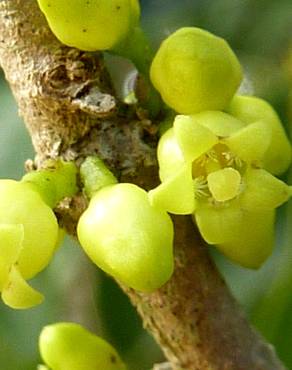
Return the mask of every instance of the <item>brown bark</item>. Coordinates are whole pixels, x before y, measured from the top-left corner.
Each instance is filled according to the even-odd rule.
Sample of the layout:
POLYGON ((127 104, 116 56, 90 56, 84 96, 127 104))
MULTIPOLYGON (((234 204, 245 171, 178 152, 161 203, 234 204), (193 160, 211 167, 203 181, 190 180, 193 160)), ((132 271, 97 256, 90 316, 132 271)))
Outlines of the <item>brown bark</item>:
MULTIPOLYGON (((109 77, 100 54, 84 52, 62 46, 49 30, 35 0, 0 0, 0 62, 13 91, 37 152, 37 165, 41 165, 44 159, 60 156, 66 159, 74 159, 78 162, 88 154, 98 153, 123 181, 135 182, 147 189, 157 184, 157 169, 155 155, 156 138, 152 134, 154 124, 146 119, 138 119, 133 110, 125 107, 116 101, 109 77)), ((195 229, 190 217, 174 217, 175 231, 175 254, 176 268, 173 277, 164 287, 152 294, 145 295, 123 287, 142 316, 145 326, 153 333, 174 369, 195 370, 273 370, 284 369, 271 346, 265 342, 249 325, 208 256, 207 249, 195 229)), ((76 222, 86 203, 81 195, 64 203, 58 211, 61 221, 72 234, 75 230, 76 222)))

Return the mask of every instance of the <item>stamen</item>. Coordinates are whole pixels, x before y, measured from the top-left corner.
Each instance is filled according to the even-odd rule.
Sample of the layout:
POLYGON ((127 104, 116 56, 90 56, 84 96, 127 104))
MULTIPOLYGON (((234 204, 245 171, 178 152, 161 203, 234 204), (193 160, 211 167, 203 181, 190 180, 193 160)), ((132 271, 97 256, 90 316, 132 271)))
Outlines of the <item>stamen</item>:
POLYGON ((229 166, 234 166, 234 167, 239 169, 240 168, 243 166, 243 161, 238 157, 231 152, 227 151, 229 152, 225 151, 227 152, 222 152, 222 155, 226 161, 226 165, 229 166))
POLYGON ((206 165, 207 159, 208 161, 207 155, 203 155, 199 157, 194 163, 199 166, 202 167, 204 167, 206 165))
POLYGON ((198 199, 202 198, 203 197, 207 197, 210 195, 208 189, 208 184, 206 178, 202 176, 200 176, 194 179, 194 190, 195 198, 198 199))
POLYGON ((215 150, 213 149, 209 150, 206 154, 206 156, 207 158, 216 162, 218 162, 218 156, 215 150))

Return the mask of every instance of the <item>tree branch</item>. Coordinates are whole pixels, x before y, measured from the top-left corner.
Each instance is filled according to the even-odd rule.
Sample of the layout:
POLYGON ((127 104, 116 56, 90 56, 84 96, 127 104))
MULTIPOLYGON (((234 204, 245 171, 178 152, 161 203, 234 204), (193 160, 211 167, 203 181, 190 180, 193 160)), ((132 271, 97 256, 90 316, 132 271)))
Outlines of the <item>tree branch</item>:
MULTIPOLYGON (((35 0, 0 0, 0 62, 13 91, 37 152, 37 165, 41 165, 44 159, 60 156, 79 162, 87 155, 98 153, 116 173, 122 181, 131 181, 147 189, 157 184, 157 168, 155 156, 156 137, 151 134, 154 123, 136 117, 133 110, 116 101, 109 77, 100 54, 84 52, 62 46, 50 32, 35 0)), ((145 326, 150 330, 162 347, 173 369, 196 370, 277 370, 284 369, 271 346, 265 343, 262 339, 248 324, 208 256, 206 247, 198 235, 189 217, 174 217, 175 229, 175 273, 169 283, 155 293, 147 295, 123 287, 142 316, 145 326)), ((77 221, 87 202, 80 195, 71 200, 67 200, 57 211, 62 222, 73 235, 77 221)))

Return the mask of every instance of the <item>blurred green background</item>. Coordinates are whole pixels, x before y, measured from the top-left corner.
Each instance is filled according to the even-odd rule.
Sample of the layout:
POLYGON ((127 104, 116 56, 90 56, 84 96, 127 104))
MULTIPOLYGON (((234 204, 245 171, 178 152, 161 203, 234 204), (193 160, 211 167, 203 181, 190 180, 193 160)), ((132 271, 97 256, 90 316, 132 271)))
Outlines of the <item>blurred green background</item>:
MULTIPOLYGON (((146 334, 138 317, 125 296, 114 283, 91 264, 76 243, 67 238, 48 268, 33 283, 45 294, 46 300, 41 306, 27 311, 13 311, 0 303, 0 370, 34 370, 40 361, 37 346, 37 338, 42 327, 46 324, 62 320, 79 322, 108 340, 115 345, 129 365, 131 370, 145 370, 150 368, 153 363, 160 361, 164 358, 151 338, 146 334)), ((292 112, 292 69, 292 0, 141 0, 143 15, 143 26, 156 48, 163 38, 181 26, 200 26, 227 39, 238 55, 244 67, 246 79, 242 87, 243 92, 255 94, 269 100, 275 107, 282 118, 288 133, 290 130, 288 112, 292 112)), ((278 211, 277 232, 277 244, 273 257, 258 271, 250 271, 233 265, 212 249, 211 252, 234 294, 255 325, 269 341, 275 344, 278 354, 290 370, 292 367, 292 204, 288 204, 278 211)), ((34 156, 30 139, 18 114, 16 105, 4 77, 0 74, 0 178, 20 178, 24 172, 23 168, 25 160, 34 156)), ((292 185, 292 172, 285 176, 292 185)))

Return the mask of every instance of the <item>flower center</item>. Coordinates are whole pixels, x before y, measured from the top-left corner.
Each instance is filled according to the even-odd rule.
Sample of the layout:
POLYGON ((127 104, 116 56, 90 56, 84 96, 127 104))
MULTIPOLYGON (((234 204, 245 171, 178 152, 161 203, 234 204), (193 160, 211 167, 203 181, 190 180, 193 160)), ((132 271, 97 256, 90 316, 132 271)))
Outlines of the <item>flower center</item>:
POLYGON ((192 165, 192 174, 194 181, 195 199, 210 198, 218 202, 222 202, 230 200, 236 197, 241 191, 241 175, 245 172, 246 166, 245 162, 243 161, 231 151, 226 144, 219 143, 214 146, 207 152, 194 161, 192 165))

